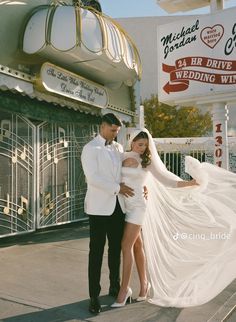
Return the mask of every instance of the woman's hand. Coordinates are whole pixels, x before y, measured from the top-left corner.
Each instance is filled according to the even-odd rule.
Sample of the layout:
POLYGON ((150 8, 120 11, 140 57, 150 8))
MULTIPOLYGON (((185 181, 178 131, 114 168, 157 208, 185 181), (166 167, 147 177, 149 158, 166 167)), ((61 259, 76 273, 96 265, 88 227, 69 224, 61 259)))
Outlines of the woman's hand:
POLYGON ((193 179, 189 181, 178 181, 177 186, 177 187, 181 188, 182 187, 187 187, 196 185, 200 185, 195 181, 197 180, 193 179))
POLYGON ((195 185, 199 185, 195 179, 193 179, 188 182, 191 183, 190 186, 195 185))
POLYGON ((148 190, 146 186, 144 186, 143 189, 143 194, 145 199, 147 200, 148 198, 148 190))

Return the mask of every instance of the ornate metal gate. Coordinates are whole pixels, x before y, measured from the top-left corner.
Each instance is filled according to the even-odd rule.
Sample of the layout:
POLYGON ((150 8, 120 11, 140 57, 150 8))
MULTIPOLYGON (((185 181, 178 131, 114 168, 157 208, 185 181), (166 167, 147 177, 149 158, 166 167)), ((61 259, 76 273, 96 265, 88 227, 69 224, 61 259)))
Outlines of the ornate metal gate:
POLYGON ((83 219, 85 215, 83 210, 84 198, 86 187, 80 159, 82 148, 91 138, 97 130, 97 125, 86 125, 50 123, 33 123, 27 119, 19 115, 15 115, 5 112, 0 112, 0 237, 24 233, 32 231, 38 228, 72 222, 83 219))
POLYGON ((35 175, 35 159, 33 151, 35 139, 35 127, 31 122, 22 117, 17 115, 13 115, 9 113, 1 112, 0 117, 0 235, 12 235, 18 233, 33 231, 35 228, 35 219, 34 215, 35 211, 35 191, 33 182, 35 175))
POLYGON ((38 215, 37 226, 42 227, 60 224, 79 220, 84 217, 83 207, 83 203, 86 187, 80 159, 82 148, 85 143, 91 139, 95 128, 92 126, 84 126, 72 124, 54 124, 44 123, 39 126, 38 133, 39 142, 38 153, 39 166, 38 167, 38 193, 40 202, 38 204, 38 215))

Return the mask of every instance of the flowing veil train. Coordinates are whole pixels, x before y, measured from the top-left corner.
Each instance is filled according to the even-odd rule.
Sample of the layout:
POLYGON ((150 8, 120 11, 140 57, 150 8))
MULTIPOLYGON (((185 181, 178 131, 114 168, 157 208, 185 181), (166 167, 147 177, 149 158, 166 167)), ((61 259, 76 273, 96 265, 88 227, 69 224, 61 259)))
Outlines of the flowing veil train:
POLYGON ((179 188, 173 188, 173 181, 182 180, 168 171, 158 155, 152 136, 146 129, 135 129, 130 138, 129 143, 141 131, 147 132, 149 139, 149 145, 152 156, 152 173, 149 173, 147 183, 148 191, 147 212, 142 229, 149 276, 152 287, 152 293, 150 302, 157 305, 173 307, 184 307, 200 305, 211 300, 236 278, 236 174, 205 162, 201 163, 188 155, 185 160, 185 171, 191 175, 198 182, 198 186, 179 188), (161 183, 158 177, 162 178, 167 185, 161 183))

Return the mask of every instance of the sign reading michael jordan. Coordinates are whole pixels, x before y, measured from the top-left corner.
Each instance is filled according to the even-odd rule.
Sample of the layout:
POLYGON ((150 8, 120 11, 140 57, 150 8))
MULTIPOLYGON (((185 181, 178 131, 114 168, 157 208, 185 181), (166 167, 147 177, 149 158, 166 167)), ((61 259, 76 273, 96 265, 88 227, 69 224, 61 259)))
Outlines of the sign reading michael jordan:
POLYGON ((199 20, 198 20, 191 26, 186 28, 184 25, 181 30, 181 31, 176 33, 172 33, 172 32, 162 37, 161 40, 162 44, 164 48, 164 59, 166 59, 171 52, 185 46, 190 43, 197 40, 196 36, 197 35, 193 33, 199 29, 199 20))
POLYGON ((158 70, 159 79, 158 83, 159 99, 165 103, 174 104, 183 101, 195 101, 202 97, 212 97, 212 95, 236 92, 236 8, 228 10, 224 10, 213 15, 200 16, 199 18, 187 18, 178 22, 163 25, 158 27, 158 55, 159 57, 158 70))
POLYGON ((91 105, 103 108, 107 107, 108 97, 106 90, 102 86, 87 80, 82 77, 49 63, 42 64, 42 67, 40 73, 40 82, 47 91, 67 97, 71 99, 77 100, 85 103, 91 105))

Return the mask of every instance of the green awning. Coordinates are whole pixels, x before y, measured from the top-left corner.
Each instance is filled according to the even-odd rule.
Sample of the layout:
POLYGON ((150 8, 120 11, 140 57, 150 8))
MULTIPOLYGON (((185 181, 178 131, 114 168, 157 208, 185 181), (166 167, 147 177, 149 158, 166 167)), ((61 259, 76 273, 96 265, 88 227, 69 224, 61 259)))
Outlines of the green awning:
POLYGON ((55 104, 37 100, 20 94, 9 91, 0 91, 0 110, 22 115, 27 118, 36 120, 40 121, 55 122, 75 123, 92 124, 96 124, 100 122, 101 116, 96 115, 92 115, 88 113, 84 113, 80 111, 76 111, 67 107, 60 106, 55 104))

